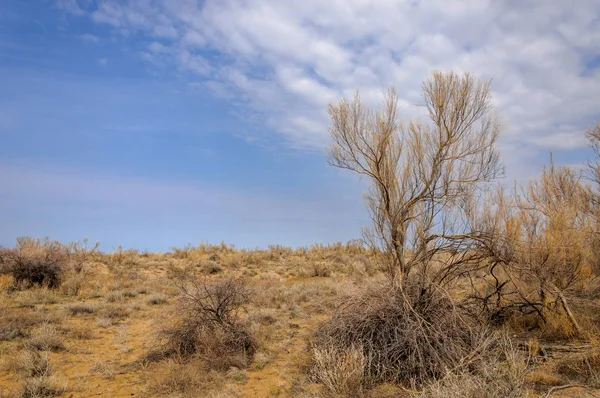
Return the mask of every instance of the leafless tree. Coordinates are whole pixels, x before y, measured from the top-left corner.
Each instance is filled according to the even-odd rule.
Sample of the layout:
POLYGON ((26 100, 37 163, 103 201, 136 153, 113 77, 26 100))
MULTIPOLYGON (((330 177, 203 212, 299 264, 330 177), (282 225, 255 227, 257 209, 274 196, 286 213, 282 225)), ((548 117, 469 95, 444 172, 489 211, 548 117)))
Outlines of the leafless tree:
POLYGON ((597 188, 600 187, 600 122, 597 122, 594 126, 587 130, 586 135, 590 146, 594 153, 595 157, 593 161, 589 163, 589 168, 592 173, 592 179, 595 184, 597 188))
POLYGON ((329 151, 330 165, 352 171, 367 178, 371 183, 365 199, 374 226, 364 231, 364 239, 382 254, 382 268, 394 286, 402 287, 409 276, 416 274, 423 283, 429 278, 441 283, 452 279, 472 251, 468 250, 474 234, 464 213, 482 184, 495 178, 502 170, 495 145, 500 131, 500 123, 492 112, 490 101, 491 92, 489 82, 479 80, 468 73, 463 74, 435 72, 422 85, 424 104, 429 117, 428 123, 417 120, 401 122, 398 112, 398 96, 394 89, 388 90, 381 108, 376 111, 365 106, 358 93, 353 97, 328 106, 331 119, 330 133, 333 143, 329 151), (441 266, 438 261, 445 258, 441 266))
POLYGON ((481 232, 478 249, 490 267, 486 275, 490 285, 485 294, 478 296, 486 308, 489 304, 496 314, 516 310, 526 313, 537 313, 542 321, 546 323, 547 313, 562 313, 566 316, 574 332, 580 333, 580 328, 568 305, 565 294, 583 280, 593 274, 592 270, 594 258, 590 239, 593 235, 594 222, 590 215, 590 188, 582 182, 581 173, 567 166, 557 166, 552 162, 542 170, 538 178, 530 181, 523 187, 517 187, 507 194, 504 189, 497 189, 478 213, 473 212, 473 222, 481 232))

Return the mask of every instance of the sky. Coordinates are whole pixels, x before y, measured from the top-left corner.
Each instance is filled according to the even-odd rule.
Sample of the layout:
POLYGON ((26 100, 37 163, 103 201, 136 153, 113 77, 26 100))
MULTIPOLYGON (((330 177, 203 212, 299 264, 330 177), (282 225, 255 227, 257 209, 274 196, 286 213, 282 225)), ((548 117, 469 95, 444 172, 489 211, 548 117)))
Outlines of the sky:
POLYGON ((360 238, 360 229, 369 223, 361 198, 365 182, 328 165, 324 150, 329 146, 327 105, 358 90, 366 102, 376 107, 385 88, 395 86, 400 96, 400 114, 407 119, 419 115, 421 101, 420 82, 434 70, 468 71, 492 82, 494 111, 502 117, 504 128, 499 145, 508 181, 536 175, 552 153, 556 162, 579 167, 590 157, 583 131, 600 117, 600 0, 563 1, 453 0, 294 0, 3 0, 0 4, 0 245, 12 245, 18 236, 51 237, 65 242, 86 237, 108 251, 120 244, 138 249, 165 250, 188 243, 228 243, 251 248, 277 244, 300 246, 360 238))

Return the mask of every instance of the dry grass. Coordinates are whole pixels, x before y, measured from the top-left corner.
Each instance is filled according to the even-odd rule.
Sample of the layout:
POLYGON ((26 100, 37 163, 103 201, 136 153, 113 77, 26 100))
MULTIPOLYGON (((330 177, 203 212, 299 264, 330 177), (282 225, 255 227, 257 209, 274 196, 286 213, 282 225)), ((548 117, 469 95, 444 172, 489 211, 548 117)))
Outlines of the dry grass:
MULTIPOLYGON (((330 320, 320 326, 314 337, 314 353, 337 351, 342 358, 350 347, 363 351, 364 380, 375 382, 393 381, 410 385, 422 385, 433 379, 440 378, 449 372, 470 366, 480 358, 481 353, 490 342, 484 337, 488 330, 454 306, 443 292, 433 292, 422 297, 419 291, 403 291, 384 286, 370 289, 345 298, 330 320)), ((316 377, 321 381, 321 377, 317 372, 316 377)))
POLYGON ((316 380, 322 383, 329 391, 342 396, 352 397, 354 396, 359 397, 364 395, 365 388, 371 385, 373 381, 369 379, 368 370, 370 369, 369 358, 365 356, 363 347, 354 347, 352 346, 342 350, 332 344, 331 346, 327 347, 318 346, 313 349, 313 359, 314 363, 312 371, 316 380))
POLYGON ((159 293, 158 294, 154 294, 149 297, 146 301, 147 304, 152 305, 163 305, 168 303, 168 298, 165 294, 159 293))
POLYGON ((249 332, 247 326, 239 317, 239 311, 248 301, 250 293, 243 280, 228 278, 209 281, 190 276, 181 281, 180 286, 182 293, 179 299, 179 307, 178 311, 181 315, 174 325, 162 331, 161 338, 163 342, 161 350, 166 356, 177 355, 183 357, 194 356, 203 360, 209 369, 227 370, 231 367, 246 368, 256 349, 256 340, 249 332))
POLYGON ((62 350, 65 348, 62 335, 55 325, 48 324, 43 324, 33 330, 30 338, 26 342, 27 345, 41 351, 57 351, 62 350))
POLYGON ((92 304, 88 303, 72 303, 74 304, 69 304, 66 308, 69 313, 70 314, 74 316, 79 315, 87 315, 94 314, 96 311, 96 306, 92 304))
MULTIPOLYGON (((442 365, 423 354, 425 368, 438 379, 432 382, 427 374, 419 384, 419 361, 405 360, 398 369, 374 365, 378 345, 359 334, 377 324, 381 334, 398 333, 411 348, 420 337, 392 295, 383 295, 379 289, 358 295, 366 285, 378 286, 383 279, 368 251, 354 246, 336 245, 297 249, 275 246, 268 250, 236 250, 230 247, 204 245, 187 249, 185 255, 123 252, 121 264, 107 265, 109 255, 98 254, 86 263, 80 274, 68 267, 59 290, 36 286, 14 291, 12 279, 5 276, 0 287, 0 382, 8 396, 56 396, 72 385, 77 394, 115 395, 117 391, 133 395, 195 397, 202 390, 202 396, 226 397, 267 395, 317 397, 329 396, 484 397, 512 396, 508 386, 519 386, 524 376, 510 367, 506 355, 498 353, 495 363, 489 356, 468 356, 472 341, 478 342, 476 326, 466 334, 449 332, 448 324, 463 324, 447 314, 450 308, 442 295, 420 309, 424 315, 431 308, 430 320, 447 333, 440 339, 465 341, 461 354, 469 364, 446 374, 460 359, 442 365), (206 304, 210 297, 227 297, 216 292, 233 292, 229 313, 213 317, 216 308, 206 304), (180 273, 192 270, 201 276, 181 283, 180 273), (314 276, 313 263, 327 269, 328 277, 314 276), (222 281, 238 280, 234 275, 244 275, 243 288, 222 281), (215 274, 206 271, 215 265, 221 269, 215 274), (335 343, 337 336, 343 336, 344 344, 335 343), (148 351, 159 353, 148 359, 148 351), (381 380, 403 381, 381 384, 381 380), (393 323, 394 316, 405 321, 393 323)), ((575 313, 589 335, 581 342, 565 333, 553 340, 549 327, 527 331, 532 325, 519 318, 513 325, 513 339, 535 353, 520 391, 525 397, 529 389, 543 395, 551 388, 576 383, 595 387, 595 364, 591 349, 582 353, 548 357, 548 345, 591 344, 597 325, 598 298, 588 293, 570 299, 575 313)), ((437 348, 444 345, 434 344, 439 359, 446 355, 437 348)), ((413 349, 402 355, 417 355, 413 349)))

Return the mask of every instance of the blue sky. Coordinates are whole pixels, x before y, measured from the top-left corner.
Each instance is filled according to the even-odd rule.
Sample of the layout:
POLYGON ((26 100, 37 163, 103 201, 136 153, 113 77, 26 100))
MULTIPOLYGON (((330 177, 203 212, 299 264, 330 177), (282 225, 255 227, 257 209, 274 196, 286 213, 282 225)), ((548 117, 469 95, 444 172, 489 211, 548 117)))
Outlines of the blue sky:
POLYGON ((144 249, 164 250, 187 243, 227 241, 241 247, 265 246, 273 242, 292 246, 357 238, 368 220, 360 202, 361 183, 351 176, 327 166, 323 150, 328 145, 326 104, 359 89, 368 103, 376 104, 384 88, 395 84, 402 99, 401 110, 407 117, 418 115, 419 83, 434 69, 468 70, 484 78, 493 78, 494 105, 506 124, 500 145, 509 180, 536 175, 551 150, 559 162, 580 166, 588 157, 583 132, 600 114, 600 1, 581 0, 576 8, 564 1, 382 1, 350 0, 346 1, 206 0, 47 0, 33 1, 3 0, 0 9, 0 245, 10 245, 18 235, 46 236, 65 241, 87 237, 109 250, 119 244, 144 249))

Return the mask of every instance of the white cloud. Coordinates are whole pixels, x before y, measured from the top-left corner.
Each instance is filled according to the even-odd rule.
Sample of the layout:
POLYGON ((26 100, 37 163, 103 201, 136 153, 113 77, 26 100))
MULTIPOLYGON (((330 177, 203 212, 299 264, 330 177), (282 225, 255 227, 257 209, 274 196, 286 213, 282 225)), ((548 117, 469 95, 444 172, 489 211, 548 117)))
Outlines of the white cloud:
POLYGON ((77 15, 84 15, 85 11, 80 4, 87 3, 83 1, 71 0, 55 0, 56 7, 72 14, 77 15))
POLYGON ((327 141, 325 104, 358 88, 366 101, 375 103, 384 88, 395 84, 402 99, 402 109, 409 116, 418 111, 413 105, 420 102, 420 82, 434 69, 468 70, 484 78, 494 78, 495 104, 506 122, 505 145, 512 146, 526 143, 538 148, 573 149, 586 144, 578 135, 590 121, 600 115, 600 3, 596 0, 579 0, 576 5, 561 0, 545 1, 440 0, 424 2, 393 0, 380 1, 348 0, 282 2, 274 0, 208 0, 204 1, 130 0, 126 1, 104 0, 90 14, 94 21, 112 26, 118 31, 137 32, 148 40, 150 53, 170 54, 170 60, 182 69, 197 74, 198 80, 224 97, 226 92, 242 101, 246 110, 259 114, 262 121, 297 146, 324 146, 327 141))

